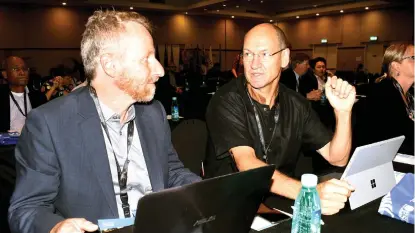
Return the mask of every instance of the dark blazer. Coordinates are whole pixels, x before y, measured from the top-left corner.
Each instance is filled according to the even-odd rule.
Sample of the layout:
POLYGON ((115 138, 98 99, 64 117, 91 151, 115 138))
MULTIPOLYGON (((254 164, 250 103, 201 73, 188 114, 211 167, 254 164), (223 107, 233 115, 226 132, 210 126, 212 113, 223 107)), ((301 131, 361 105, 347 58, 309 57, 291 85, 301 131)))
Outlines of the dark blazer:
POLYGON ((356 136, 359 145, 363 145, 404 135, 405 139, 399 150, 400 153, 402 153, 414 155, 414 122, 408 116, 406 110, 406 106, 399 91, 393 85, 391 78, 387 78, 378 83, 373 85, 367 97, 367 102, 362 114, 357 117, 356 136))
POLYGON ((317 79, 312 71, 308 71, 307 73, 300 77, 299 82, 299 91, 302 95, 306 97, 307 93, 311 92, 313 90, 317 90, 318 88, 318 83, 317 79))
POLYGON ((281 75, 280 79, 280 83, 282 83, 287 87, 295 91, 297 91, 296 89, 297 85, 297 81, 296 76, 293 69, 292 68, 288 68, 282 72, 281 75))
MULTIPOLYGON (((0 132, 7 132, 10 128, 10 96, 9 94, 10 90, 8 85, 4 84, 0 86, 0 110, 1 108, 0 115, 0 132)), ((28 93, 29 98, 32 108, 33 109, 43 104, 47 101, 46 97, 43 93, 34 91, 32 91, 28 93)))
MULTIPOLYGON (((84 87, 66 96, 56 99, 30 112, 16 149, 16 168, 17 172, 16 185, 9 210, 9 222, 12 232, 29 233, 41 233, 48 232, 60 221, 66 218, 82 217, 96 224, 98 219, 118 218, 118 214, 108 158, 99 118, 97 111, 88 89, 84 87)), ((152 187, 154 192, 198 181, 201 179, 183 166, 172 145, 169 125, 162 105, 156 100, 149 104, 135 104, 136 118, 135 120, 152 187)))

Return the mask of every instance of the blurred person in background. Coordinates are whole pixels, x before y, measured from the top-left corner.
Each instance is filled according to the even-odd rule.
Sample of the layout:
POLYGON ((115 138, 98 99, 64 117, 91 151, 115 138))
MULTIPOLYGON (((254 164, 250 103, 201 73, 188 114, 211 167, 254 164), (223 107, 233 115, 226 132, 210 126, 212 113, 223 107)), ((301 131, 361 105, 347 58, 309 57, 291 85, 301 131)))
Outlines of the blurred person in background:
POLYGON ((405 139, 399 150, 400 153, 414 155, 414 99, 413 95, 414 73, 414 44, 393 44, 386 49, 383 60, 383 64, 388 67, 387 72, 387 77, 374 85, 367 98, 367 106, 362 116, 362 121, 358 122, 357 130, 358 144, 363 145, 404 135, 405 139))

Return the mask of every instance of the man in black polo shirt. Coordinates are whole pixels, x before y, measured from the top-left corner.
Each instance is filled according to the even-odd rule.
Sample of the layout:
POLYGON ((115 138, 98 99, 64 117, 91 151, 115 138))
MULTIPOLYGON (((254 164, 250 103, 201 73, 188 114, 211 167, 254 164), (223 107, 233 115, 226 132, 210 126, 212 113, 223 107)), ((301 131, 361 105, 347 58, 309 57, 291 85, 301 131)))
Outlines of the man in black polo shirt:
MULTIPOLYGON (((310 106, 307 100, 301 95, 279 83, 281 68, 288 65, 290 53, 284 33, 277 26, 270 24, 260 24, 249 31, 244 38, 243 56, 245 75, 238 79, 233 80, 218 91, 212 99, 208 107, 206 116, 209 133, 209 149, 206 161, 206 173, 208 177, 220 175, 236 171, 242 171, 274 163, 276 167, 273 177, 273 183, 270 192, 292 199, 296 198, 301 188, 301 183, 292 178, 301 148, 317 150, 330 164, 338 166, 345 166, 348 161, 351 145, 351 111, 355 98, 355 89, 346 82, 335 77, 328 79, 325 89, 328 100, 335 110, 337 120, 336 131, 332 137, 310 106)), ((353 189, 347 182, 334 179, 317 185, 317 189, 321 199, 322 213, 327 215, 336 213, 343 208, 353 189)))

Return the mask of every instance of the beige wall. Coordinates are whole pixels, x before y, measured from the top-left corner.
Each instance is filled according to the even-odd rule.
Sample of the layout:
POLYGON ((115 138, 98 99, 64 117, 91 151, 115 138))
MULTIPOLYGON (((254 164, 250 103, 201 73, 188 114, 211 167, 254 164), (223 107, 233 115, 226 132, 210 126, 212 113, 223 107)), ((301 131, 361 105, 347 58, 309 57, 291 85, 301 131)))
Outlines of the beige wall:
MULTIPOLYGON (((50 68, 62 62, 65 58, 72 57, 79 59, 79 46, 82 33, 87 19, 92 11, 78 8, 60 7, 51 8, 39 7, 24 8, 0 7, 0 59, 10 55, 18 55, 27 58, 30 65, 36 67, 42 75, 46 75, 50 68)), ((338 43, 340 48, 337 54, 337 65, 332 65, 338 69, 349 69, 357 63, 355 58, 361 56, 361 48, 356 49, 356 47, 364 47, 363 43, 368 41, 369 36, 376 35, 381 42, 398 41, 411 41, 413 37, 414 26, 413 21, 413 11, 397 9, 329 16, 282 22, 277 24, 285 31, 293 49, 293 53, 304 51, 310 55, 314 52, 312 44, 319 44, 322 38, 327 38, 330 43, 338 43)), ((153 22, 156 29, 154 35, 155 43, 160 45, 169 44, 185 44, 189 47, 194 47, 198 44, 200 48, 212 46, 213 50, 220 48, 231 50, 222 54, 222 69, 230 69, 235 56, 242 47, 244 34, 255 25, 261 22, 256 20, 237 19, 166 13, 147 12, 143 14, 153 22)), ((214 62, 219 62, 219 53, 214 51, 214 62)), ((362 57, 362 63, 366 60, 362 57)))
MULTIPOLYGON (((315 44, 320 44, 322 38, 327 38, 330 44, 334 43, 340 48, 337 52, 337 60, 333 57, 327 60, 336 61, 336 64, 328 65, 339 70, 354 70, 359 63, 364 63, 368 61, 364 56, 370 36, 378 36, 379 44, 386 45, 395 41, 413 41, 414 29, 414 14, 413 9, 390 9, 388 10, 378 10, 356 13, 329 16, 315 17, 306 19, 292 20, 284 22, 279 22, 278 26, 284 30, 291 44, 293 49, 299 50, 306 49, 313 49, 315 44)), ((375 72, 380 72, 381 63, 381 59, 370 60, 370 71, 375 72)))
MULTIPOLYGON (((50 68, 57 65, 67 58, 72 57, 80 60, 79 51, 81 36, 87 19, 93 11, 74 8, 64 7, 47 8, 43 7, 22 8, 12 7, 0 7, 0 53, 0 59, 10 55, 18 55, 26 58, 30 66, 36 68, 40 74, 47 75, 50 68)), ((242 48, 244 34, 252 27, 261 22, 254 20, 234 19, 178 14, 146 12, 142 13, 151 20, 155 27, 154 39, 156 44, 160 45, 169 44, 185 44, 190 48, 201 47, 218 49, 220 44, 222 49, 237 50, 242 48)), ((222 69, 230 69, 236 52, 222 52, 222 69)), ((219 61, 218 52, 214 52, 214 63, 219 61)))

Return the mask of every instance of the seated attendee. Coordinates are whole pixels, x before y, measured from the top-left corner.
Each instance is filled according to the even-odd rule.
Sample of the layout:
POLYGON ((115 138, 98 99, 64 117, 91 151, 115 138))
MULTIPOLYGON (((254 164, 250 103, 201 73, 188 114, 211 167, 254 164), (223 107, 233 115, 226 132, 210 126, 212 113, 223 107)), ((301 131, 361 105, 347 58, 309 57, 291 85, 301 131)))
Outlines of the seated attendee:
POLYGON ((23 59, 19 57, 12 56, 7 58, 3 63, 3 68, 2 75, 7 80, 7 84, 0 85, 0 132, 4 132, 11 131, 20 132, 25 123, 27 115, 31 110, 46 102, 44 94, 36 91, 30 91, 27 87, 29 76, 29 71, 23 59))
POLYGON ((72 77, 71 76, 71 70, 62 66, 58 66, 58 67, 51 69, 51 78, 45 82, 42 86, 41 90, 45 95, 48 101, 49 101, 58 97, 68 95, 76 85, 72 77))
POLYGON ((360 145, 366 144, 388 139, 399 136, 404 135, 405 139, 398 152, 402 153, 414 155, 414 98, 410 90, 413 86, 414 82, 414 46, 410 44, 394 44, 386 49, 384 56, 383 62, 388 68, 388 77, 378 83, 374 84, 368 96, 365 110, 361 117, 360 124, 358 117, 357 136, 360 145))
MULTIPOLYGON (((248 170, 268 164, 275 164, 275 170, 270 192, 292 199, 296 198, 301 188, 301 183, 292 177, 294 173, 301 149, 305 147, 316 150, 330 163, 337 166, 345 166, 348 161, 351 145, 351 111, 355 98, 355 90, 353 86, 335 77, 327 80, 325 87, 327 97, 336 112, 337 120, 337 127, 333 137, 329 131, 323 126, 305 98, 292 90, 282 85, 278 85, 282 67, 288 66, 290 54, 285 36, 282 30, 273 24, 260 24, 249 31, 244 38, 243 55, 245 74, 223 86, 212 98, 207 110, 206 119, 209 132, 209 143, 205 165, 207 177, 226 174, 231 172, 248 170)), ((317 189, 320 195, 323 214, 334 214, 344 207, 345 203, 353 188, 345 181, 334 179, 317 185, 317 189)))
POLYGON ((319 57, 313 59, 309 62, 312 72, 308 72, 300 78, 299 87, 299 92, 309 100, 314 101, 320 101, 322 95, 324 90, 326 80, 328 76, 332 76, 334 75, 325 68, 327 63, 325 58, 319 57))
POLYGON ((156 59, 154 45, 150 32, 150 25, 147 19, 135 12, 110 11, 97 11, 88 19, 81 43, 81 55, 90 85, 63 97, 50 102, 30 114, 16 149, 17 175, 16 186, 9 210, 9 223, 12 232, 30 233, 41 233, 92 232, 97 230, 97 220, 130 217, 135 215, 138 200, 145 194, 198 181, 201 179, 183 167, 171 143, 170 130, 164 110, 158 101, 149 102, 154 98, 155 83, 164 73, 162 66, 156 59))
POLYGON ((300 90, 298 90, 299 84, 299 78, 305 74, 308 71, 309 67, 309 57, 307 54, 301 53, 297 53, 291 60, 291 66, 285 70, 281 73, 280 83, 284 84, 287 87, 297 92, 300 90))

